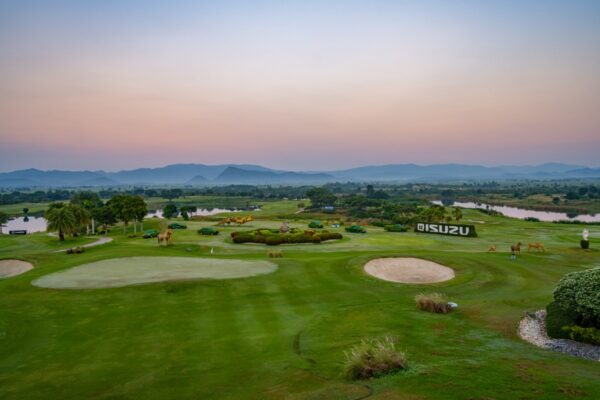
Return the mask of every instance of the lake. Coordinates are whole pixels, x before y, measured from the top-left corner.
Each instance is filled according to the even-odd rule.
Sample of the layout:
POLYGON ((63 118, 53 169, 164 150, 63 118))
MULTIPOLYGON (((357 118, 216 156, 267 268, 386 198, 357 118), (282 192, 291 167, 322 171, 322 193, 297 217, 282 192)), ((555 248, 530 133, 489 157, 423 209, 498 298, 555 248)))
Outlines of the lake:
MULTIPOLYGON (((496 206, 472 202, 454 202, 452 206, 470 209, 475 209, 480 208, 484 209, 488 208, 492 210, 497 211, 508 217, 523 219, 531 217, 539 219, 541 221, 549 222, 563 220, 587 222, 600 222, 600 214, 590 215, 579 215, 571 219, 566 213, 541 211, 505 206, 496 206)), ((431 203, 438 205, 443 205, 441 201, 437 200, 431 203)))

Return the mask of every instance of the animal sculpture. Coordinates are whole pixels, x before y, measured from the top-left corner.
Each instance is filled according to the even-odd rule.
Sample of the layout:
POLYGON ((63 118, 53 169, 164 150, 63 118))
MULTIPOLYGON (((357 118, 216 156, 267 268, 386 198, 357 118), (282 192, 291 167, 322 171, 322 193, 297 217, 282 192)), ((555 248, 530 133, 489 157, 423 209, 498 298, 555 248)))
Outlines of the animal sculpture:
POLYGON ((241 217, 227 217, 220 221, 217 225, 230 225, 231 223, 235 223, 239 225, 245 224, 245 223, 253 221, 254 219, 252 215, 247 215, 249 216, 241 217))
POLYGON ((488 250, 488 252, 496 252, 496 245, 492 245, 488 250))
POLYGON ((171 229, 167 229, 165 233, 161 233, 157 236, 159 245, 162 245, 163 243, 168 246, 172 241, 173 236, 173 232, 171 229))
POLYGON ((511 245, 511 252, 513 252, 517 254, 520 254, 521 247, 522 243, 520 242, 519 242, 515 245, 511 245))
POLYGON ((544 245, 538 242, 536 243, 528 243, 528 251, 532 250, 530 249, 535 249, 539 251, 545 252, 545 248, 544 245))

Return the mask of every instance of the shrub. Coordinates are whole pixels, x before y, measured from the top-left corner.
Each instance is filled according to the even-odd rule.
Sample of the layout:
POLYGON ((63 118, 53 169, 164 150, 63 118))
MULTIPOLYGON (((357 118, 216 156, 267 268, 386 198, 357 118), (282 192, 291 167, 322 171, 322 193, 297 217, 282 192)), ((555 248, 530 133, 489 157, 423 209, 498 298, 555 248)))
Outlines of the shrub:
POLYGON ((268 245, 278 245, 282 243, 282 241, 281 237, 275 236, 266 236, 265 241, 264 243, 268 245))
POLYGON ((566 274, 559 282, 556 287, 553 294, 555 302, 565 311, 578 313, 582 318, 581 325, 600 327, 600 267, 588 270, 566 274))
POLYGON ((569 333, 562 329, 563 327, 577 324, 581 318, 581 316, 574 312, 570 312, 563 309, 555 302, 551 302, 546 308, 546 317, 545 321, 546 327, 546 331, 549 337, 554 338, 569 338, 569 333))
POLYGON ((596 345, 600 345, 600 329, 592 327, 570 326, 565 326, 561 329, 567 334, 570 339, 580 342, 588 343, 596 345))
POLYGON ((389 232, 407 232, 407 227, 401 224, 395 224, 393 225, 385 225, 385 230, 389 232))
POLYGON ((534 217, 528 217, 524 218, 524 221, 533 222, 540 222, 540 220, 538 218, 534 217))
POLYGON ((323 228, 323 224, 320 221, 316 220, 315 221, 311 221, 308 225, 309 228, 314 229, 318 229, 323 228))
POLYGON ((430 293, 428 294, 423 293, 415 295, 415 300, 417 307, 421 310, 430 312, 435 313, 440 313, 444 314, 452 312, 452 307, 448 303, 447 297, 443 294, 439 293, 430 293))
POLYGON ((343 364, 343 368, 342 375, 348 379, 355 380, 377 377, 392 373, 405 369, 407 366, 405 354, 396 350, 394 341, 387 336, 384 340, 368 339, 363 339, 360 344, 353 346, 349 352, 345 352, 346 359, 343 364))
POLYGON ((254 236, 249 234, 243 233, 239 233, 234 236, 232 236, 232 239, 234 243, 241 243, 254 242, 255 240, 254 236))

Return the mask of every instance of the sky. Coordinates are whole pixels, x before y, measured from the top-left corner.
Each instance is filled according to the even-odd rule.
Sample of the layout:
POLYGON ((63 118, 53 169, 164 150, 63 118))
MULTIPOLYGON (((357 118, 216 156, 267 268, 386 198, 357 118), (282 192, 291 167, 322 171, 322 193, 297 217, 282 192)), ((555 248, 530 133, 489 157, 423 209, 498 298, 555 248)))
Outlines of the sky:
POLYGON ((0 0, 0 172, 24 168, 113 170, 181 163, 255 163, 278 169, 323 170, 375 164, 404 163, 432 164, 451 162, 488 165, 529 165, 555 161, 600 167, 600 1, 455 0, 281 1, 55 1, 0 0))

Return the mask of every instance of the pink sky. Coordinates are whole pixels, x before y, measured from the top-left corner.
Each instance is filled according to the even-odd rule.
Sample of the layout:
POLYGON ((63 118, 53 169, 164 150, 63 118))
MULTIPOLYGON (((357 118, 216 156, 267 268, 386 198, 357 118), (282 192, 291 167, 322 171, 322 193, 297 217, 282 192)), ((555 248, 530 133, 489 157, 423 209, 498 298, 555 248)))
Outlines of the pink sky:
POLYGON ((108 170, 182 162, 216 163, 249 162, 279 168, 316 170, 369 164, 458 162, 472 164, 531 164, 553 161, 597 165, 600 142, 600 43, 595 18, 599 8, 584 2, 568 9, 530 6, 514 10, 501 4, 465 8, 444 6, 443 2, 431 7, 380 2, 376 7, 361 2, 345 7, 267 3, 262 8, 239 11, 243 5, 215 6, 198 10, 188 3, 147 9, 140 14, 132 9, 112 10, 110 6, 88 15, 84 5, 56 10, 9 8, 3 13, 12 17, 0 32, 0 171, 27 167, 108 170), (163 16, 161 25, 151 23, 158 14, 163 16))

